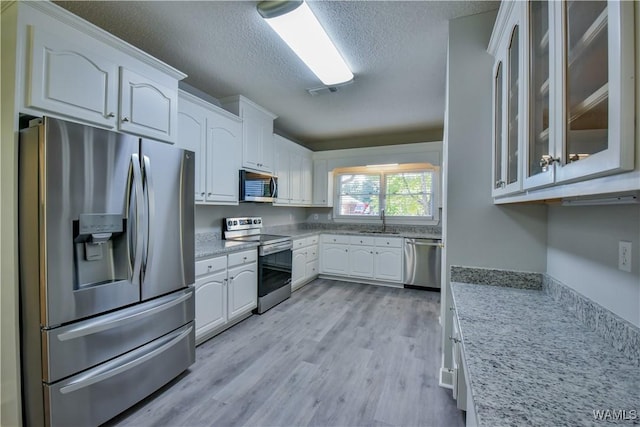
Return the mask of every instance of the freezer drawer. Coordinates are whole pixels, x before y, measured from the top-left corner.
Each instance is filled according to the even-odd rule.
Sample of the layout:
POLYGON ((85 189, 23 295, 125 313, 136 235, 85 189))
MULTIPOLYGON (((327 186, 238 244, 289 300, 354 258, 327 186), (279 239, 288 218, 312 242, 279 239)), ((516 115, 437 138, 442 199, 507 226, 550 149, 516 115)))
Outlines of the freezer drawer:
POLYGON ((144 398, 178 375, 195 362, 195 342, 194 323, 190 323, 152 342, 126 354, 80 374, 54 384, 44 386, 45 410, 47 418, 52 426, 81 426, 100 425, 144 398))
POLYGON ((194 319, 195 307, 193 288, 187 289, 128 308, 70 325, 42 332, 43 346, 43 382, 51 383, 99 364, 138 347, 172 331, 194 319))

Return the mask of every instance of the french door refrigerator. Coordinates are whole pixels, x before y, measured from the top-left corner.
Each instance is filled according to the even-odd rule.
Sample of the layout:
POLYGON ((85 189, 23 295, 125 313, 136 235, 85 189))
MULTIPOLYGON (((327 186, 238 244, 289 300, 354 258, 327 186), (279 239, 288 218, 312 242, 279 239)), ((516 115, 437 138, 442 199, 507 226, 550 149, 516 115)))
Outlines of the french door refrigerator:
POLYGON ((19 150, 19 231, 22 377, 25 425, 88 426, 101 424, 139 401, 187 369, 195 360, 194 309, 194 153, 162 143, 50 118, 33 120, 32 126, 21 131, 19 150))

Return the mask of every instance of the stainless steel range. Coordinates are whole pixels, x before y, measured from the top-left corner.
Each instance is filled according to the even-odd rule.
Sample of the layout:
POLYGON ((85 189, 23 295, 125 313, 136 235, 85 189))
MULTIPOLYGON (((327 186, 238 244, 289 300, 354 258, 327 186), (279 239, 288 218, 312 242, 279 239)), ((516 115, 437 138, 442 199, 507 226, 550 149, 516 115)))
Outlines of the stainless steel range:
POLYGON ((287 236, 262 234, 262 217, 241 217, 239 218, 225 218, 225 239, 239 241, 252 241, 259 242, 258 253, 258 305, 256 312, 260 315, 291 296, 292 239, 287 236))

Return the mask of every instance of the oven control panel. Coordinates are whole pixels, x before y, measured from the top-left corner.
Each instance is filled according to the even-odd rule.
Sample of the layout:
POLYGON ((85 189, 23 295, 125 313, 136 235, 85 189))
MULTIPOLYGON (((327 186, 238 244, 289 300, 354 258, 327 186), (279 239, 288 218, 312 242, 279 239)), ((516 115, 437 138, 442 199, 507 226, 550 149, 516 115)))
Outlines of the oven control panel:
POLYGON ((261 228, 262 226, 262 217, 239 217, 237 218, 225 218, 224 221, 226 230, 229 231, 241 230, 261 228))

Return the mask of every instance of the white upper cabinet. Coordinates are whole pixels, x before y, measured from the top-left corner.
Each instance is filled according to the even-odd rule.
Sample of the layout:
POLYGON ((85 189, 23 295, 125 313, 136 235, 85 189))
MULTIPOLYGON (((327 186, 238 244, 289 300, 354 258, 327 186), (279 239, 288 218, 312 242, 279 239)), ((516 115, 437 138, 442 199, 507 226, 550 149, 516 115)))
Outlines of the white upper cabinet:
POLYGON ((243 96, 235 96, 233 97, 225 98, 221 100, 223 107, 242 118, 242 163, 243 167, 253 170, 270 173, 274 173, 274 154, 273 121, 278 117, 243 96))
POLYGON ((206 193, 206 149, 207 127, 207 119, 208 113, 205 107, 189 101, 190 96, 184 92, 180 91, 179 96, 178 126, 178 137, 175 144, 181 148, 195 152, 195 176, 194 189, 196 202, 204 202, 206 193))
POLYGON ((125 68, 121 68, 120 79, 120 106, 119 129, 125 132, 171 142, 175 141, 177 133, 178 87, 166 87, 146 77, 125 68))
POLYGON ((555 104, 562 115, 558 123, 558 138, 555 148, 556 181, 560 182, 630 170, 634 168, 634 97, 633 2, 619 1, 591 1, 587 2, 563 2, 551 3, 557 20, 565 26, 556 43, 558 47, 556 63, 560 71, 555 76, 560 83, 555 94, 555 104))
POLYGON ((283 137, 274 134, 275 171, 278 181, 278 196, 274 204, 279 205, 286 205, 307 206, 311 205, 312 200, 312 166, 311 151, 283 137))
POLYGON ((274 172, 277 177, 277 197, 273 204, 277 205, 287 205, 291 203, 290 186, 290 152, 289 147, 290 141, 289 141, 279 135, 273 134, 274 142, 275 157, 274 162, 274 172))
POLYGON ((207 119, 207 136, 206 147, 207 171, 206 186, 207 190, 206 201, 213 202, 223 202, 227 204, 238 204, 239 174, 242 139, 242 124, 239 119, 230 117, 218 108, 214 108, 207 119))
POLYGON ((18 97, 20 112, 38 116, 44 114, 76 121, 168 142, 175 142, 177 134, 177 97, 178 83, 185 75, 50 2, 19 2, 18 9, 16 50, 18 64, 16 86, 18 97))
POLYGON ((506 21, 504 33, 497 48, 494 75, 493 101, 494 115, 493 141, 494 147, 493 169, 494 180, 492 193, 494 197, 521 191, 522 182, 520 162, 522 142, 521 131, 521 122, 523 103, 523 59, 524 53, 522 31, 522 9, 515 7, 510 10, 506 21))
POLYGON ((220 108, 184 91, 180 91, 178 120, 179 124, 178 146, 196 152, 195 183, 195 201, 199 204, 213 204, 238 205, 238 186, 241 150, 242 130, 242 124, 239 118, 220 108))
POLYGON ((26 104, 27 106, 75 118, 91 123, 114 129, 117 124, 118 104, 118 65, 100 56, 94 51, 85 48, 40 28, 30 27, 31 36, 29 80, 26 104))
POLYGON ((551 40, 556 34, 551 34, 552 11, 548 1, 537 1, 529 3, 527 11, 529 65, 528 92, 528 118, 526 136, 528 143, 524 152, 524 178, 523 187, 526 189, 553 183, 555 179, 555 169, 552 165, 555 159, 551 142, 557 139, 556 127, 550 125, 554 118, 551 112, 551 86, 558 83, 550 80, 552 60, 551 52, 553 48, 551 40))
MULTIPOLYGON (((540 192, 541 188, 581 182, 634 169, 634 52, 633 3, 616 1, 560 2, 535 1, 531 2, 502 2, 489 48, 495 59, 494 76, 494 144, 493 197, 499 197, 526 192, 534 201, 537 189, 541 199, 572 194, 570 186, 563 186, 561 190, 540 192)), ((598 188, 600 194, 618 190, 609 183, 598 188)))
POLYGON ((328 171, 328 161, 325 159, 317 159, 313 161, 312 196, 312 204, 315 206, 324 206, 329 207, 333 206, 333 172, 328 171))

